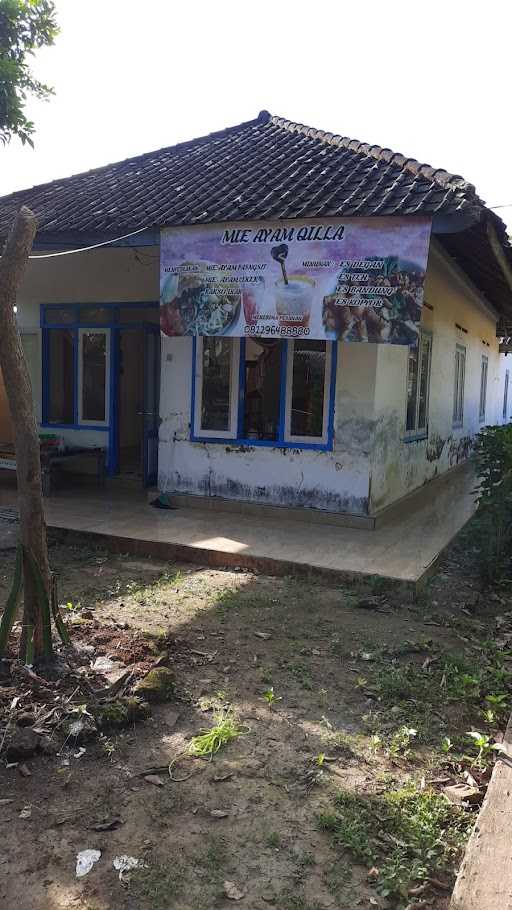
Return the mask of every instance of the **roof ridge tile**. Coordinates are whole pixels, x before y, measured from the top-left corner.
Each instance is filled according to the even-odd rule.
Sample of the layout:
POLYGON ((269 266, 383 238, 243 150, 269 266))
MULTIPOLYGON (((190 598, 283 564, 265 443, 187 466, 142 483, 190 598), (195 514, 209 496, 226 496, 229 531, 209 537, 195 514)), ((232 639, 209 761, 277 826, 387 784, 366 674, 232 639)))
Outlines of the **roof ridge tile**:
POLYGON ((406 168, 415 175, 422 174, 427 177, 423 169, 427 169, 431 172, 428 177, 445 186, 452 184, 457 188, 475 196, 478 201, 475 186, 466 180, 460 175, 454 174, 441 168, 436 169, 425 163, 420 162, 414 158, 408 158, 400 153, 394 152, 390 149, 360 141, 306 126, 277 116, 271 116, 271 123, 291 132, 300 132, 324 142, 337 146, 342 145, 358 153, 387 162, 391 161, 398 166, 406 168))

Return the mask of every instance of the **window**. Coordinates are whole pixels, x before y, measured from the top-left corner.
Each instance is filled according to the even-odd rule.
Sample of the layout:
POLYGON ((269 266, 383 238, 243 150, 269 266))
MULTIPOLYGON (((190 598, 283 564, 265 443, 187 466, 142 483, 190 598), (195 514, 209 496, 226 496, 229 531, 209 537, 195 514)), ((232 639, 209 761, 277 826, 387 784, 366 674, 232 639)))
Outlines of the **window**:
POLYGON ((104 423, 108 418, 108 393, 107 382, 108 368, 108 344, 109 336, 106 330, 95 330, 79 329, 79 421, 87 423, 104 423))
POLYGON ((407 382, 407 398, 406 429, 407 433, 426 435, 427 431, 432 343, 432 337, 429 333, 421 331, 417 345, 409 347, 407 382))
POLYGON ((455 354, 455 371, 454 394, 453 421, 454 427, 459 427, 463 425, 464 411, 464 393, 465 379, 466 347, 457 344, 455 354))
POLYGON ((509 379, 509 373, 508 369, 505 373, 504 389, 503 410, 503 421, 506 421, 508 416, 508 401, 509 379))
POLYGON ((280 381, 282 346, 280 340, 272 340, 248 338, 245 343, 245 389, 243 419, 243 438, 266 441, 277 441, 279 432, 280 408, 280 381))
MULTIPOLYGON (((126 320, 135 331, 147 323, 157 324, 159 319, 159 305, 155 303, 111 304, 98 302, 60 305, 47 304, 41 306, 42 350, 42 425, 72 427, 76 429, 92 428, 105 431, 114 426, 113 421, 115 406, 118 400, 117 389, 119 370, 112 374, 113 388, 111 397, 111 354, 119 360, 119 369, 121 356, 119 336, 116 332, 126 320)), ((152 329, 149 324, 144 330, 152 329)))
POLYGON ((54 329, 49 334, 48 354, 49 360, 49 397, 48 422, 54 424, 74 424, 74 418, 75 369, 74 362, 74 331, 66 329, 54 329))
POLYGON ((488 366, 488 357, 482 354, 481 369, 480 395, 479 406, 479 421, 485 421, 487 388, 488 366))
POLYGON ((198 435, 206 437, 232 438, 236 437, 236 378, 238 370, 239 345, 228 338, 206 337, 198 339, 196 364, 199 394, 196 403, 196 412, 194 416, 194 425, 198 435))
POLYGON ((306 441, 325 438, 325 431, 328 415, 328 405, 329 401, 326 379, 328 350, 324 341, 293 340, 289 344, 289 355, 287 361, 287 381, 286 426, 289 439, 306 441))
POLYGON ((288 341, 255 338, 237 339, 206 337, 197 339, 195 346, 194 407, 193 438, 227 438, 264 445, 329 447, 331 440, 329 430, 330 403, 332 399, 331 379, 333 346, 331 342, 303 340, 288 341))

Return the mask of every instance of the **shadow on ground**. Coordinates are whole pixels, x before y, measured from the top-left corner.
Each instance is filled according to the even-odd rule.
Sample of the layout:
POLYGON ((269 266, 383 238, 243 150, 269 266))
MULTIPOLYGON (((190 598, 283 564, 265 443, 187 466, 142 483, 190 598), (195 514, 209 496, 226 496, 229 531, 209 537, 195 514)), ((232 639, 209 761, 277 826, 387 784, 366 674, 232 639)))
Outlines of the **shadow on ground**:
MULTIPOLYGON (((133 636, 145 631, 158 654, 169 646, 169 664, 177 674, 177 698, 171 703, 155 707, 152 720, 88 745, 80 758, 75 748, 61 757, 33 760, 30 778, 21 778, 16 768, 2 769, 2 797, 14 800, 1 806, 4 836, 0 866, 0 903, 9 910, 148 910, 226 908, 234 903, 225 897, 225 881, 233 882, 244 895, 241 905, 256 910, 271 906, 287 910, 369 907, 386 905, 368 884, 366 872, 337 851, 318 825, 318 814, 328 808, 337 789, 380 792, 392 781, 402 782, 411 771, 385 762, 369 750, 367 717, 376 706, 361 682, 368 656, 379 649, 423 636, 438 636, 444 645, 461 646, 453 629, 423 624, 446 605, 435 598, 443 596, 452 608, 474 596, 474 580, 447 560, 440 588, 425 602, 413 604, 388 591, 369 591, 365 607, 361 589, 161 563, 106 554, 89 548, 53 546, 51 563, 60 574, 60 600, 74 605, 68 615, 80 617, 80 605, 93 610, 94 620, 76 624, 75 635, 79 641, 95 626, 126 626, 133 636), (180 759, 174 774, 192 777, 174 783, 164 768, 186 749, 189 738, 212 723, 214 712, 229 705, 248 732, 225 747, 211 763, 180 759), (84 879, 74 877, 76 853, 87 848, 100 849, 102 857, 84 879), (123 882, 111 866, 115 855, 136 856, 145 866, 123 882), (116 817, 123 821, 116 830, 92 831, 94 824, 116 817), (160 768, 161 786, 146 782, 141 772, 160 768), (274 705, 270 706, 264 694, 273 691, 274 705)), ((12 552, 0 554, 2 599, 12 570, 12 552)), ((444 897, 433 907, 447 906, 444 897)))

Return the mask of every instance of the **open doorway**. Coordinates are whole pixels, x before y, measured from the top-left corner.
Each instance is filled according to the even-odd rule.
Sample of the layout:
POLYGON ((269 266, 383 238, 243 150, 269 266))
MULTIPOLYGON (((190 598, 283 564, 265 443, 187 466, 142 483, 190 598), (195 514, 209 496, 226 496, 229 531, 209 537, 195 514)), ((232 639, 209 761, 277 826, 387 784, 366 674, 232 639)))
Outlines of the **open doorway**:
POLYGON ((118 392, 119 474, 139 480, 143 474, 144 412, 144 333, 141 328, 119 330, 119 367, 118 392))
POLYGON ((160 324, 147 321, 142 326, 118 328, 117 362, 117 473, 125 477, 141 481, 147 486, 155 484, 157 479, 158 459, 159 396, 160 378, 160 324))

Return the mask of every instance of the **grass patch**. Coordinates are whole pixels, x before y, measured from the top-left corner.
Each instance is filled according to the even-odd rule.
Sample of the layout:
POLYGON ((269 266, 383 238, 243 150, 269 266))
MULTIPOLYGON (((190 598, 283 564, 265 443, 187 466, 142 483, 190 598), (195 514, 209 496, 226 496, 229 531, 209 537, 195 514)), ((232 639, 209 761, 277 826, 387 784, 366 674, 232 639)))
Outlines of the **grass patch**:
MULTIPOLYGON (((475 727, 481 726, 485 721, 491 724, 503 719, 509 710, 512 690, 512 675, 504 663, 509 654, 497 650, 492 642, 484 642, 470 657, 461 654, 446 655, 425 668, 412 662, 379 664, 364 669, 369 678, 364 680, 365 687, 375 695, 384 708, 393 708, 394 720, 398 718, 417 729, 419 741, 425 742, 440 738, 450 727, 450 737, 455 724, 454 734, 467 730, 469 725, 475 727)), ((383 719, 381 711, 381 730, 371 732, 380 732, 393 725, 393 715, 388 715, 383 719)))
POLYGON ((322 813, 317 820, 321 829, 330 833, 336 845, 344 847, 360 864, 379 867, 379 874, 375 884, 382 897, 391 897, 399 901, 398 907, 405 906, 410 888, 422 883, 429 875, 445 873, 451 876, 467 838, 474 819, 470 813, 452 805, 431 790, 418 792, 411 786, 379 796, 363 796, 343 791, 336 797, 333 811, 322 813))
POLYGON ((248 728, 241 727, 237 722, 232 713, 228 711, 221 711, 214 715, 214 724, 210 729, 202 731, 191 739, 187 749, 189 756, 210 759, 225 745, 234 739, 246 734, 249 732, 248 728))
POLYGON ((279 896, 276 906, 280 908, 280 910, 324 910, 324 906, 316 901, 312 903, 307 900, 302 894, 298 894, 293 891, 288 889, 279 896))
POLYGON ((185 870, 174 861, 168 866, 157 865, 146 868, 135 869, 131 874, 129 888, 131 894, 138 900, 144 899, 153 910, 167 910, 177 905, 177 901, 181 899, 184 885, 185 870))
POLYGON ((304 690, 313 691, 313 683, 310 671, 304 664, 300 663, 287 663, 287 669, 291 674, 299 683, 304 690))
POLYGON ((269 609, 279 604, 279 600, 268 595, 251 591, 247 591, 242 587, 238 589, 232 588, 222 591, 215 599, 215 605, 221 612, 225 612, 242 609, 269 609))
POLYGON ((276 849, 281 846, 281 837, 279 833, 274 830, 267 835, 266 839, 266 843, 267 847, 276 849))
POLYGON ((181 571, 171 569, 161 574, 155 581, 151 582, 136 580, 125 583, 125 589, 129 595, 137 599, 145 601, 164 589, 169 586, 176 587, 185 580, 181 571))
POLYGON ((323 883, 331 895, 338 901, 342 900, 347 902, 352 893, 352 879, 353 875, 351 866, 346 862, 339 860, 325 869, 323 876, 323 883))
POLYGON ((208 840, 206 850, 198 855, 197 862, 203 866, 216 881, 218 879, 223 868, 228 862, 229 856, 226 842, 224 838, 211 836, 208 840))

